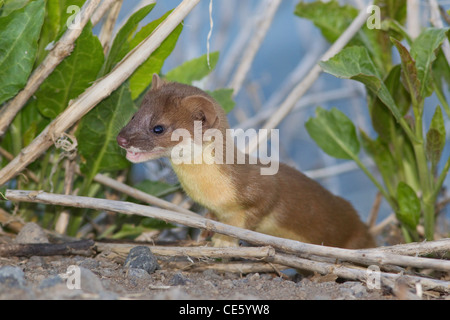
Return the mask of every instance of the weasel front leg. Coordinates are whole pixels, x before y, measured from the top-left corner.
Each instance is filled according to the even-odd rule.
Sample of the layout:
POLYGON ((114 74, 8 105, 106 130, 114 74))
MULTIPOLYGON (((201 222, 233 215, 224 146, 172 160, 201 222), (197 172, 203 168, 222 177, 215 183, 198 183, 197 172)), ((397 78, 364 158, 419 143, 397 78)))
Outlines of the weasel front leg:
MULTIPOLYGON (((242 228, 246 228, 245 223, 245 214, 240 211, 236 212, 223 214, 218 214, 212 213, 217 217, 220 222, 233 226, 242 228)), ((239 240, 235 238, 228 236, 216 233, 211 239, 213 247, 239 247, 239 240)))
POLYGON ((235 238, 230 237, 225 235, 219 234, 216 233, 211 239, 211 240, 213 247, 219 248, 224 247, 238 247, 239 245, 239 240, 235 238))

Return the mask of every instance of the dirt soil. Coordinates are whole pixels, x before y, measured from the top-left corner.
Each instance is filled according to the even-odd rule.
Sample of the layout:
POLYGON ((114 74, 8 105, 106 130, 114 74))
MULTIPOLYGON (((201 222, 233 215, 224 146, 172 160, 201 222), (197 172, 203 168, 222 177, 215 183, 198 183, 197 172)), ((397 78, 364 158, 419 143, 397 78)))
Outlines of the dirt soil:
MULTIPOLYGON (((386 288, 369 290, 364 283, 317 275, 301 276, 293 271, 287 274, 269 273, 256 273, 242 274, 209 270, 198 272, 183 271, 169 266, 167 258, 158 257, 157 263, 150 251, 150 256, 144 252, 133 258, 128 255, 128 261, 112 259, 103 253, 92 257, 80 256, 60 256, 0 257, 0 299, 125 299, 224 300, 252 300, 256 299, 269 300, 395 300, 399 298, 386 288), (76 288, 77 282, 81 288, 76 288)), ((449 299, 436 293, 435 295, 425 295, 423 299, 449 299)), ((17 243, 17 241, 7 237, 0 237, 0 243, 17 243)), ((38 241, 35 236, 31 241, 38 241)))
POLYGON ((58 256, 50 257, 42 257, 35 256, 28 258, 0 258, 0 299, 160 299, 202 299, 251 300, 255 299, 270 300, 298 300, 313 299, 317 300, 344 299, 396 299, 391 295, 381 290, 368 290, 365 285, 359 282, 349 282, 339 283, 320 278, 284 279, 275 274, 267 274, 251 273, 247 275, 232 273, 221 273, 211 270, 200 272, 184 272, 177 270, 157 270, 151 274, 141 269, 127 269, 122 265, 99 256, 93 258, 77 256, 73 257, 58 256), (68 288, 66 276, 73 274, 70 266, 78 266, 81 274, 81 289, 75 289, 68 288))

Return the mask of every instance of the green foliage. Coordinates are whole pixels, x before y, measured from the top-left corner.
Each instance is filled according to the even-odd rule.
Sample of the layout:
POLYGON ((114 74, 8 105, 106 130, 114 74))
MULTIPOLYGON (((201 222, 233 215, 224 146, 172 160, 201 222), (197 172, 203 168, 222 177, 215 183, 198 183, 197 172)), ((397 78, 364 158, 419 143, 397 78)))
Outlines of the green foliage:
MULTIPOLYGON (((443 56, 441 48, 444 41, 449 35, 449 28, 425 28, 416 40, 411 40, 404 30, 406 11, 406 1, 379 0, 374 3, 381 8, 381 30, 373 30, 363 27, 348 46, 328 61, 319 63, 323 70, 339 78, 355 80, 364 84, 368 93, 368 106, 374 131, 379 135, 374 139, 361 129, 358 136, 351 120, 335 109, 328 111, 319 108, 315 117, 306 122, 306 127, 311 137, 325 152, 334 157, 354 160, 378 188, 396 213, 398 219, 402 224, 402 228, 406 241, 418 240, 416 229, 419 224, 424 224, 426 239, 433 240, 434 230, 435 204, 450 166, 450 158, 439 173, 439 165, 445 145, 446 133, 443 114, 440 106, 436 107, 431 124, 424 123, 424 112, 425 100, 435 92, 449 117, 450 109, 442 91, 446 82, 450 85, 450 66, 443 56), (360 142, 366 152, 374 161, 383 180, 383 184, 378 181, 360 160, 359 149, 360 142), (395 66, 391 51, 401 58, 401 63, 395 66), (425 136, 423 128, 428 125, 428 130, 425 136)), ((358 11, 350 6, 340 6, 336 0, 326 3, 317 1, 308 3, 300 2, 296 9, 296 14, 311 20, 318 26, 327 40, 334 42, 352 21, 358 11)))
POLYGON ((397 189, 398 209, 396 213, 399 220, 409 228, 414 231, 419 223, 421 211, 421 203, 414 190, 404 182, 400 182, 397 189))
POLYGON ((37 43, 42 25, 44 20, 44 0, 38 0, 29 3, 27 6, 15 11, 4 17, 0 17, 0 104, 16 95, 26 84, 28 78, 32 70, 37 51, 37 43))
MULTIPOLYGON (((153 53, 133 74, 130 79, 130 88, 133 100, 140 96, 150 84, 152 77, 148 76, 154 73, 159 73, 166 59, 174 49, 179 36, 182 30, 182 25, 180 24, 162 43, 153 53)), ((139 31, 130 42, 130 50, 137 46, 138 44, 152 33, 161 22, 165 20, 170 13, 170 10, 162 17, 150 23, 139 31)))
POLYGON ((63 111, 71 100, 77 97, 97 79, 97 75, 104 61, 103 49, 97 37, 93 35, 90 26, 86 26, 80 36, 75 43, 75 47, 70 56, 65 59, 57 66, 53 72, 44 82, 36 93, 36 106, 43 116, 53 119, 63 111))
POLYGON ((219 52, 210 53, 210 67, 208 66, 206 54, 198 58, 191 60, 168 72, 164 77, 169 81, 176 81, 182 83, 192 85, 193 81, 198 81, 202 79, 210 73, 215 67, 218 61, 219 57, 219 52))
MULTIPOLYGON (((139 24, 153 11, 154 3, 140 9, 130 16, 111 42, 111 47, 105 57, 98 37, 93 34, 90 22, 84 29, 74 45, 73 50, 44 81, 34 95, 17 115, 0 143, 1 147, 15 156, 39 134, 48 124, 65 110, 72 100, 79 96, 98 79, 107 75, 125 56, 145 39, 168 17, 171 11, 139 28, 139 24)), ((136 111, 142 97, 149 89, 153 73, 160 73, 165 61, 174 49, 182 30, 181 23, 161 44, 153 53, 121 86, 84 116, 70 133, 76 138, 77 152, 74 160, 84 176, 74 176, 73 187, 79 195, 104 197, 111 191, 92 181, 99 172, 114 178, 125 174, 128 183, 132 183, 127 174, 131 164, 117 144, 116 139, 118 133, 136 111)), ((15 96, 25 85, 31 73, 45 58, 51 48, 67 29, 67 20, 75 14, 67 10, 69 5, 83 6, 85 0, 57 0, 53 1, 35 0, 0 0, 0 105, 15 96)), ((65 153, 52 147, 41 159, 28 167, 39 179, 38 183, 20 176, 13 182, 19 188, 50 191, 60 193, 64 192, 66 168, 65 153)), ((98 235, 116 238, 134 238, 143 232, 170 227, 171 225, 153 219, 118 215, 114 225, 98 231, 98 235)), ((190 83, 201 80, 209 74, 217 64, 219 52, 211 53, 211 69, 207 64, 205 55, 187 62, 167 73, 166 78, 172 81, 190 83)), ((20 214, 26 219, 37 220, 47 227, 53 227, 62 208, 29 204, 20 207, 20 214)), ((159 197, 165 197, 179 190, 179 186, 160 181, 145 180, 135 186, 141 190, 159 197)), ((67 234, 76 235, 88 216, 94 216, 98 214, 81 210, 73 210, 67 234)), ((209 93, 228 111, 234 107, 231 89, 220 89, 209 93)), ((3 157, 2 164, 7 164, 3 157)))
POLYGON ((306 124, 306 128, 309 134, 326 153, 333 157, 341 159, 353 159, 358 156, 360 148, 359 142, 357 138, 355 126, 353 124, 342 112, 334 108, 330 111, 327 111, 321 108, 316 108, 316 118, 311 118, 306 124))
POLYGON ((109 73, 112 69, 130 50, 130 45, 129 40, 135 32, 138 25, 152 10, 156 4, 151 4, 142 8, 132 15, 130 17, 124 25, 119 31, 114 39, 114 40, 109 51, 107 60, 104 65, 101 75, 109 73))
POLYGON ((86 175, 85 186, 88 187, 97 173, 108 171, 115 171, 125 169, 129 167, 130 163, 123 155, 116 141, 116 137, 120 130, 137 110, 131 98, 131 94, 127 81, 109 97, 104 100, 83 118, 76 133, 76 137, 80 142, 78 151, 81 157, 81 170, 86 175))

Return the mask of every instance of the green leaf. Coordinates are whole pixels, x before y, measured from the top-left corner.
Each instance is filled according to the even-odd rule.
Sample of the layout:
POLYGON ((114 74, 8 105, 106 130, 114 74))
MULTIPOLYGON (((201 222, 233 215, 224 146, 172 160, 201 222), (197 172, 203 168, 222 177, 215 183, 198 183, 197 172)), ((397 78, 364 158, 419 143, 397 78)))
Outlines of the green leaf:
POLYGON ((174 185, 160 181, 157 181, 145 180, 135 185, 135 188, 152 195, 157 197, 161 197, 171 193, 177 190, 179 190, 180 187, 178 185, 174 185))
MULTIPOLYGON (((380 137, 380 138, 389 143, 399 134, 398 125, 390 110, 386 106, 377 96, 370 105, 370 113, 373 127, 380 137)), ((392 97, 395 97, 395 102, 399 109, 402 116, 406 115, 410 108, 411 102, 410 96, 400 81, 402 72, 401 66, 398 65, 393 67, 384 81, 385 85, 392 97)))
POLYGON ((413 230, 415 230, 420 220, 421 208, 421 204, 419 199, 414 191, 410 186, 403 182, 399 182, 397 189, 397 193, 398 209, 396 213, 397 218, 404 224, 413 230))
POLYGON ((207 91, 207 93, 215 99, 222 107, 225 111, 227 113, 229 113, 233 109, 235 105, 235 101, 233 99, 233 89, 230 89, 225 88, 221 89, 218 89, 214 91, 207 91))
POLYGON ((36 66, 40 64, 48 54, 48 47, 51 42, 56 42, 57 40, 67 28, 67 23, 68 19, 77 13, 71 11, 67 12, 69 6, 76 6, 80 9, 86 0, 63 0, 51 1, 46 0, 46 16, 39 40, 39 46, 38 53, 35 65, 36 66))
POLYGON ((445 146, 446 138, 446 133, 444 120, 441 109, 438 105, 432 119, 430 128, 427 134, 427 142, 426 146, 427 154, 428 158, 431 163, 432 167, 432 172, 436 173, 437 166, 441 158, 442 153, 445 146))
POLYGON ((420 95, 425 98, 430 96, 433 92, 432 75, 431 71, 433 62, 436 60, 436 52, 440 47, 446 38, 446 34, 450 29, 446 28, 439 29, 435 28, 426 28, 413 43, 411 47, 411 56, 416 61, 416 65, 418 72, 418 77, 421 84, 420 95))
POLYGON ((75 98, 85 91, 96 79, 98 73, 104 62, 103 49, 100 42, 97 37, 92 34, 91 26, 87 25, 75 43, 75 47, 71 55, 66 58, 57 66, 53 72, 44 82, 36 93, 37 101, 37 106, 42 114, 46 117, 53 119, 63 111, 68 105, 70 100, 75 98))
POLYGON ((177 67, 168 72, 165 77, 168 81, 174 81, 190 85, 195 81, 199 81, 208 75, 215 67, 219 58, 219 52, 214 52, 210 54, 210 64, 211 68, 208 67, 207 60, 207 54, 195 59, 188 61, 177 67))
POLYGON ((311 20, 321 31, 324 37, 331 43, 335 42, 351 23, 358 14, 358 10, 353 7, 348 5, 340 6, 339 1, 333 0, 326 3, 319 1, 305 3, 303 1, 297 4, 294 12, 297 16, 311 20))
POLYGON ((392 41, 396 47, 400 55, 402 62, 402 78, 406 88, 410 94, 414 99, 414 101, 419 102, 423 100, 423 98, 420 94, 421 84, 418 78, 418 71, 416 67, 416 63, 415 62, 408 51, 397 39, 391 38, 392 41))
POLYGON ((407 0, 375 0, 373 5, 377 5, 381 10, 382 19, 388 18, 389 19, 395 20, 402 24, 406 23, 407 13, 407 0))
POLYGON ((361 82, 366 85, 368 89, 374 93, 389 109, 398 122, 402 122, 402 115, 393 98, 383 81, 380 73, 370 57, 366 49, 362 47, 349 47, 344 49, 334 57, 325 62, 321 62, 320 65, 324 71, 340 78, 351 79, 361 82))
POLYGON ((140 235, 141 234, 147 230, 142 226, 137 226, 133 224, 123 224, 120 230, 111 237, 113 239, 118 239, 129 238, 133 239, 140 235))
POLYGON ((0 17, 9 15, 11 13, 22 8, 26 5, 28 4, 29 0, 4 0, 6 1, 2 1, 2 4, 0 12, 0 17))
POLYGON ((104 100, 86 115, 81 121, 76 133, 79 147, 79 153, 82 157, 81 170, 86 176, 86 180, 85 187, 88 186, 96 174, 103 171, 121 170, 129 167, 130 163, 124 156, 124 154, 116 142, 116 137, 120 130, 137 110, 131 98, 128 82, 126 82, 114 92, 111 96, 104 100))
MULTIPOLYGON (((359 11, 355 8, 349 5, 340 5, 338 1, 333 0, 325 2, 320 1, 310 2, 300 2, 297 6, 295 12, 298 16, 311 20, 321 31, 323 35, 329 42, 334 43, 350 25, 358 15, 359 11)), ((387 31, 375 29, 369 29, 365 24, 349 42, 348 46, 363 46, 367 49, 376 65, 381 70, 386 71, 390 69, 391 59, 391 43, 390 45, 387 31)), ((397 15, 395 8, 388 7, 384 4, 380 4, 382 17, 385 18, 392 14, 397 15)), ((404 2, 404 0, 396 2, 404 2)))
POLYGON ((311 137, 318 145, 322 150, 331 156, 342 159, 354 159, 358 157, 360 146, 356 133, 355 127, 351 121, 344 113, 335 108, 330 111, 327 111, 321 108, 316 108, 316 118, 310 118, 305 125, 308 132, 311 137))
POLYGON ((436 85, 440 88, 441 92, 444 92, 444 81, 446 82, 447 86, 449 86, 450 88, 450 65, 447 61, 442 49, 440 49, 437 55, 437 58, 433 65, 432 70, 433 75, 436 85))
POLYGON ((382 176, 386 186, 390 194, 394 196, 395 194, 395 186, 398 184, 397 179, 397 168, 392 154, 384 142, 379 138, 373 141, 364 131, 360 130, 360 134, 362 145, 364 149, 371 157, 374 161, 379 171, 382 176))
POLYGON ((119 31, 115 37, 110 50, 106 61, 101 73, 102 76, 110 72, 114 66, 116 64, 131 50, 129 42, 131 37, 136 30, 140 22, 151 12, 155 5, 156 4, 151 4, 142 8, 133 14, 119 31))
POLYGON ((44 20, 44 10, 45 2, 42 0, 38 0, 29 3, 26 7, 15 11, 5 17, 0 18, 0 104, 16 95, 26 84, 28 78, 32 70, 37 51, 37 43, 42 25, 44 20))
MULTIPOLYGON (((179 36, 182 30, 182 24, 179 24, 172 32, 151 55, 133 74, 130 79, 130 88, 133 100, 140 96, 150 84, 152 79, 151 74, 160 72, 165 60, 174 49, 179 36)), ((171 10, 160 18, 143 27, 130 42, 130 49, 134 48, 154 31, 167 17, 171 12, 171 10)))

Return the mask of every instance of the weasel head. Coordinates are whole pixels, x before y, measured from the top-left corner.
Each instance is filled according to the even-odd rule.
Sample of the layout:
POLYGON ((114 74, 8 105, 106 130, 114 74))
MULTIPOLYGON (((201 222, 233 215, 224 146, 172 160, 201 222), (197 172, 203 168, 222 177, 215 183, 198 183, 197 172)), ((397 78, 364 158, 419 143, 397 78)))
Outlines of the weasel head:
POLYGON ((185 129, 194 137, 194 121, 202 121, 202 132, 214 128, 218 129, 222 126, 228 126, 223 110, 214 99, 200 89, 187 85, 173 82, 165 83, 154 73, 151 90, 145 96, 140 108, 134 115, 129 122, 120 132, 117 138, 118 145, 127 151, 126 157, 130 161, 136 163, 142 162, 163 157, 170 157, 172 149, 181 142, 171 137, 176 129, 185 129))

